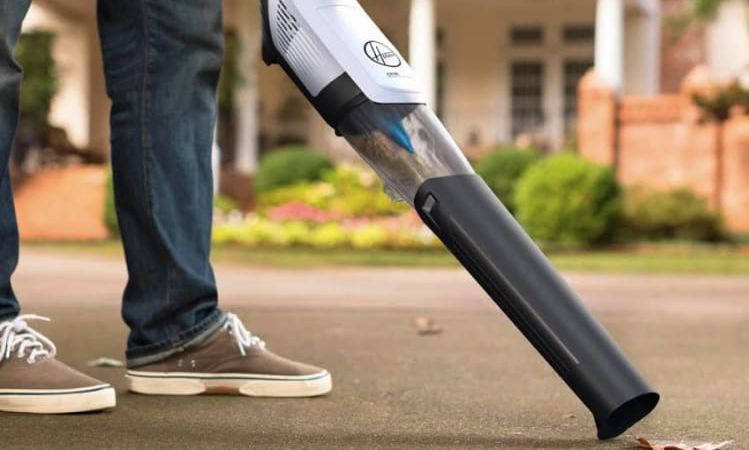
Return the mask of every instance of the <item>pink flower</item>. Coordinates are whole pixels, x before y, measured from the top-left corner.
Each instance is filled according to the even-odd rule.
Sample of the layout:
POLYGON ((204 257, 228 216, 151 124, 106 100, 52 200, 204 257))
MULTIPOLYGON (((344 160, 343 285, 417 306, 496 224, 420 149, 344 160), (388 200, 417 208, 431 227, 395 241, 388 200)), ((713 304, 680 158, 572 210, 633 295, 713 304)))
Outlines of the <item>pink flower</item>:
POLYGON ((273 220, 281 222, 288 221, 299 221, 319 223, 331 222, 340 220, 340 215, 336 213, 318 209, 298 201, 292 201, 273 208, 268 211, 268 217, 273 220))

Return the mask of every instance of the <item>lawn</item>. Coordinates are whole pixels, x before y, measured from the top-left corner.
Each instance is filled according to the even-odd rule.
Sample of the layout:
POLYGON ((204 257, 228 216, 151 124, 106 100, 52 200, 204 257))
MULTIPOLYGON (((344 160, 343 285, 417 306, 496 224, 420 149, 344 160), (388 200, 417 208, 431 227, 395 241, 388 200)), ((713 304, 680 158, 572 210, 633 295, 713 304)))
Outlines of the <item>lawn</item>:
MULTIPOLYGON (((643 273, 693 273, 749 275, 749 251, 746 247, 682 245, 678 244, 662 244, 608 249, 572 251, 548 251, 552 263, 561 270, 574 271, 643 273)), ((231 246, 217 246, 213 252, 213 261, 218 264, 235 264, 259 266, 291 267, 344 266, 392 267, 399 266, 422 267, 460 267, 454 258, 445 251, 336 250, 296 249, 249 249, 231 246)), ((66 254, 92 254, 111 257, 121 257, 122 253, 120 243, 113 241, 88 243, 52 243, 30 242, 24 244, 26 248, 66 254)))

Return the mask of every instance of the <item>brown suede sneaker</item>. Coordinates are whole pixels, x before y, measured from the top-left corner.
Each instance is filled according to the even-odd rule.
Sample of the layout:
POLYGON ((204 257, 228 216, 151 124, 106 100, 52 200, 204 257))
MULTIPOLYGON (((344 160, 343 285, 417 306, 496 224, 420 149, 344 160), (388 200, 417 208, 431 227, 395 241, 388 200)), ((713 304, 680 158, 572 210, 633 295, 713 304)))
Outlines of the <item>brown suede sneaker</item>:
POLYGON ((309 397, 327 394, 332 390, 331 376, 326 370, 280 357, 265 349, 265 342, 248 331, 237 316, 228 313, 225 325, 199 345, 185 350, 163 361, 129 370, 126 377, 130 390, 137 393, 155 395, 235 394, 257 397, 309 397))
POLYGON ((56 348, 50 340, 27 325, 26 320, 50 320, 39 316, 23 315, 11 321, 0 323, 0 411, 25 413, 52 414, 75 413, 101 410, 116 407, 116 397, 114 389, 109 385, 78 372, 55 359, 56 348))

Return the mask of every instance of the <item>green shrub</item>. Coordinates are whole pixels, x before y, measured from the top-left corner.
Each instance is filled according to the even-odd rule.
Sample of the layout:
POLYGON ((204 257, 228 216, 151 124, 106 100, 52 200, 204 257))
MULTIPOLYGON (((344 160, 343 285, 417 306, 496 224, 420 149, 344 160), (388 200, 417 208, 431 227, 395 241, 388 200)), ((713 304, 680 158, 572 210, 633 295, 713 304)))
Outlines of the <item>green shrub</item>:
POLYGON ((516 209, 515 200, 515 193, 517 182, 528 169, 540 159, 537 151, 531 149, 525 150, 513 147, 504 147, 491 152, 479 159, 475 165, 476 172, 481 176, 509 210, 514 213, 516 209))
POLYGON ((292 201, 298 201, 315 208, 327 211, 336 212, 348 217, 367 217, 396 215, 404 212, 409 209, 408 205, 391 201, 383 191, 382 183, 370 169, 357 166, 340 166, 332 170, 328 171, 322 176, 322 180, 314 183, 304 182, 266 192, 259 193, 258 202, 259 206, 264 209, 286 204, 292 201))
POLYGON ((53 54, 53 48, 55 37, 54 33, 44 32, 22 33, 16 46, 14 56, 24 70, 24 78, 21 90, 21 96, 20 111, 22 116, 30 116, 37 117, 41 120, 45 120, 50 109, 51 103, 58 89, 58 82, 53 54))
POLYGON ((384 192, 382 182, 370 168, 362 166, 340 166, 333 171, 327 172, 323 178, 324 183, 332 186, 335 193, 331 200, 329 209, 340 212, 347 216, 356 217, 366 217, 396 215, 404 212, 409 209, 407 204, 392 201, 384 192))
POLYGON ((224 213, 228 213, 239 210, 237 203, 232 198, 222 195, 217 195, 214 199, 214 208, 224 213))
POLYGON ((589 244, 601 242, 611 238, 621 210, 621 193, 619 185, 612 170, 608 168, 596 165, 573 154, 566 153, 548 158, 529 169, 518 183, 516 195, 517 217, 532 237, 540 241, 567 244, 589 244))
POLYGON ((718 241, 726 237, 720 215, 710 209, 706 201, 687 189, 682 188, 669 191, 647 191, 640 188, 632 188, 625 193, 624 211, 620 228, 622 236, 629 239, 666 240, 670 239, 698 241, 718 241))
POLYGON ((104 218, 103 216, 104 223, 111 236, 119 236, 119 230, 118 221, 116 213, 113 183, 113 176, 110 169, 106 178, 105 191, 104 218))
POLYGON ((272 152, 261 160, 256 177, 256 188, 258 192, 267 192, 282 187, 304 182, 308 182, 320 180, 325 172, 333 168, 333 164, 329 158, 323 155, 315 153, 304 147, 287 147, 272 152))

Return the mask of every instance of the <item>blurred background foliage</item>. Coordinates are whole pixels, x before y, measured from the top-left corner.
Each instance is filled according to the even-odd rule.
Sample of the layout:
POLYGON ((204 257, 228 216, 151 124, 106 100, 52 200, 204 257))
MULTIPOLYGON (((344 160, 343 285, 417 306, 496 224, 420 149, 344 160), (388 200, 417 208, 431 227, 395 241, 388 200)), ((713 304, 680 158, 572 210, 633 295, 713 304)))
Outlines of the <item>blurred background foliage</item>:
POLYGON ((515 198, 515 187, 519 180, 528 169, 540 159, 540 152, 534 148, 525 149, 512 146, 498 148, 490 152, 475 163, 475 170, 486 182, 494 192, 503 202, 510 212, 514 213, 516 209, 515 198))
POLYGON ((53 99, 58 90, 59 84, 53 54, 54 34, 47 32, 33 32, 21 34, 13 56, 24 71, 24 78, 21 88, 20 113, 18 131, 14 144, 12 160, 15 166, 20 167, 24 164, 31 149, 44 147, 49 138, 51 132, 47 117, 48 117, 53 99))
MULTIPOLYGON (((705 200, 687 188, 659 191, 639 187, 623 189, 610 168, 596 165, 571 152, 542 156, 535 150, 504 147, 487 154, 474 163, 505 203, 513 206, 514 213, 532 237, 545 247, 586 248, 634 243, 672 242, 687 243, 729 242, 732 238, 726 231, 721 218, 705 200), (510 174, 500 180, 503 173, 510 174)), ((281 148, 265 157, 257 175, 265 184, 258 192, 258 203, 252 211, 241 211, 232 199, 220 195, 215 201, 214 243, 257 248, 265 247, 339 249, 351 248, 416 250, 442 248, 439 242, 406 203, 392 202, 384 192, 382 181, 365 165, 335 165, 326 157, 304 147, 281 148)), ((105 221, 112 234, 117 234, 110 174, 105 210, 105 221)))
MULTIPOLYGON (((506 205, 513 204, 513 212, 532 237, 545 247, 586 248, 634 243, 706 243, 729 242, 732 238, 726 230, 720 215, 711 208, 706 200, 687 188, 659 191, 639 187, 623 188, 610 168, 591 163, 572 152, 543 156, 533 149, 503 147, 483 156, 474 163, 506 205), (502 173, 510 174, 497 183, 502 173)), ((263 189, 258 189, 258 203, 252 211, 240 211, 235 201, 225 196, 215 197, 214 243, 248 247, 344 249, 348 248, 417 250, 442 248, 440 243, 407 204, 391 201, 384 192, 382 181, 365 165, 335 165, 328 158, 303 147, 285 148, 269 153, 257 175, 267 183, 263 189)), ((105 222, 113 236, 118 234, 110 174, 107 184, 105 222)))
POLYGON ((721 4, 731 0, 689 0, 688 7, 681 13, 674 16, 670 17, 667 23, 670 36, 672 40, 678 40, 691 25, 708 21, 715 17, 721 4))
MULTIPOLYGON (((571 152, 542 156, 534 149, 503 147, 488 153, 474 162, 477 170, 514 214, 533 238, 546 247, 585 248, 632 243, 670 242, 727 242, 732 238, 725 229, 720 215, 710 208, 708 202, 687 188, 659 191, 639 187, 623 189, 610 168, 594 164, 571 152)), ((220 196, 215 199, 214 243, 256 248, 383 249, 413 250, 442 248, 440 243, 407 204, 392 202, 384 192, 382 181, 365 165, 336 165, 327 157, 302 146, 278 148, 263 158, 256 179, 257 204, 252 211, 241 211, 231 198, 220 196)), ((117 235, 117 229, 110 175, 107 185, 105 221, 112 234, 117 235)))
POLYGON ((326 156, 315 152, 303 146, 291 146, 278 149, 263 157, 260 162, 255 178, 255 188, 258 193, 267 193, 276 189, 293 185, 298 183, 311 182, 320 180, 325 172, 333 168, 333 162, 326 156))
POLYGON ((23 117, 32 117, 46 124, 46 118, 49 113, 52 101, 58 89, 58 82, 52 50, 55 38, 53 33, 46 32, 34 32, 21 34, 13 56, 24 71, 24 79, 21 90, 21 97, 20 112, 23 117))
POLYGON ((611 168, 596 165, 572 153, 561 153, 547 158, 530 168, 519 180, 515 199, 518 219, 532 237, 542 242, 585 245, 611 241, 617 221, 621 211, 621 189, 611 168))
POLYGON ((725 85, 719 86, 711 92, 706 94, 696 94, 692 96, 693 103, 707 113, 710 118, 722 122, 728 120, 735 111, 739 110, 740 113, 745 114, 749 111, 749 91, 745 88, 736 80, 725 85))

